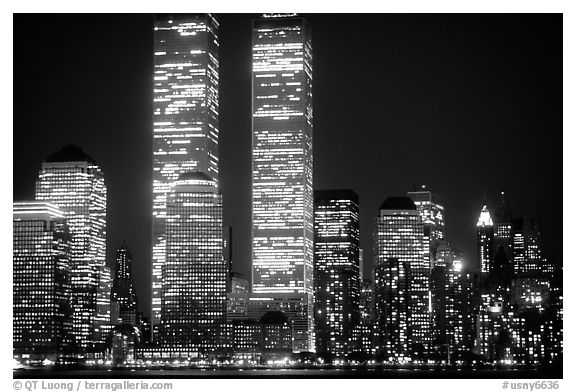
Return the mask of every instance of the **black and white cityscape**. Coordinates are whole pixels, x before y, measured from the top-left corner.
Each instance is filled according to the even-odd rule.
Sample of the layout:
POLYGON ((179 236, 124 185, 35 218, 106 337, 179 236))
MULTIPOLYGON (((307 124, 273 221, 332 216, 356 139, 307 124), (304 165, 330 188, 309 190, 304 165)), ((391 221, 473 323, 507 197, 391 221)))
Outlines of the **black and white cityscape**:
POLYGON ((204 368, 242 378, 241 370, 306 370, 305 375, 350 376, 385 377, 400 369, 440 372, 467 371, 474 377, 493 377, 489 373, 561 378, 563 361, 562 150, 562 15, 207 14, 57 15, 14 15, 14 84, 14 128, 13 269, 13 377, 80 374, 86 378, 104 371, 173 371, 191 375, 204 368))

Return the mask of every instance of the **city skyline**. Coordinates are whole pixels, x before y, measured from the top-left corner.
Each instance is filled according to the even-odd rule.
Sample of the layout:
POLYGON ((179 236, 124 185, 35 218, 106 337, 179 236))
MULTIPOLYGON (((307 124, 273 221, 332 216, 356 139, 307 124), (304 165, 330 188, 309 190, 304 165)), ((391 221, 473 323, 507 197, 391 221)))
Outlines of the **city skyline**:
MULTIPOLYGON (((404 145, 397 144, 398 148, 401 152, 405 152, 408 144, 408 151, 412 152, 413 149, 420 152, 422 156, 420 166, 416 165, 421 170, 415 169, 410 167, 409 160, 414 160, 414 155, 410 155, 408 160, 401 159, 402 155, 397 155, 394 166, 383 166, 377 165, 367 172, 373 174, 372 178, 367 174, 361 175, 362 168, 359 163, 365 163, 365 159, 364 155, 371 155, 368 153, 361 153, 362 149, 359 143, 365 144, 366 152, 374 152, 370 144, 374 142, 373 137, 367 134, 365 130, 360 129, 349 130, 348 133, 360 136, 356 139, 352 138, 349 140, 345 138, 345 129, 348 124, 349 119, 337 116, 333 116, 339 118, 344 124, 340 127, 331 128, 325 124, 330 124, 330 121, 335 121, 328 118, 331 112, 328 105, 322 103, 328 94, 326 90, 330 91, 329 84, 325 81, 330 79, 330 70, 326 68, 326 64, 323 65, 322 60, 317 60, 316 55, 318 51, 323 52, 318 47, 320 40, 320 48, 322 48, 322 43, 324 43, 324 50, 329 52, 330 48, 326 43, 327 38, 317 31, 314 26, 317 23, 322 33, 322 28, 326 29, 326 25, 330 26, 330 22, 323 21, 319 18, 324 18, 328 20, 333 18, 329 16, 315 15, 306 16, 312 28, 314 36, 315 55, 317 66, 315 69, 315 91, 314 89, 315 99, 315 137, 318 136, 315 141, 315 172, 316 172, 314 184, 314 189, 321 189, 330 188, 334 189, 343 188, 350 188, 354 190, 359 194, 361 206, 360 210, 361 238, 361 246, 365 251, 365 259, 371 260, 370 241, 365 239, 371 236, 371 231, 370 229, 371 221, 376 215, 377 206, 381 204, 387 196, 404 195, 408 191, 412 190, 412 184, 427 183, 429 190, 442 196, 446 199, 446 203, 444 207, 446 208, 446 230, 455 247, 464 250, 467 262, 471 265, 474 263, 475 255, 474 247, 475 235, 475 223, 481 207, 483 198, 485 193, 488 198, 495 200, 501 189, 506 190, 507 198, 510 194, 509 201, 515 216, 519 216, 525 212, 529 212, 529 210, 534 210, 542 213, 544 224, 544 230, 547 236, 544 240, 545 255, 551 254, 558 258, 561 251, 560 246, 553 246, 557 242, 561 243, 561 239, 556 239, 558 236, 557 230, 561 230, 561 225, 555 224, 559 218, 561 222, 561 217, 557 217, 549 213, 547 208, 539 208, 542 206, 549 206, 555 195, 542 195, 523 198, 518 193, 528 194, 534 191, 538 191, 543 186, 538 186, 539 183, 546 182, 545 175, 529 177, 534 181, 531 182, 518 180, 517 178, 526 179, 516 172, 513 164, 510 164, 510 171, 509 178, 512 178, 509 188, 505 184, 499 187, 494 185, 494 180, 492 180, 492 186, 482 186, 483 181, 478 181, 476 188, 477 194, 467 194, 467 197, 461 195, 466 194, 463 189, 460 193, 454 190, 453 187, 459 188, 455 185, 448 185, 451 181, 442 178, 444 171, 439 175, 434 175, 429 167, 430 163, 426 160, 432 156, 436 156, 439 151, 435 151, 429 155, 417 144, 418 140, 412 142, 412 138, 405 138, 397 134, 399 127, 403 125, 396 124, 396 128, 392 127, 391 132, 387 132, 386 125, 379 127, 378 131, 384 134, 379 140, 382 144, 384 155, 388 154, 394 149, 388 149, 387 144, 390 140, 394 141, 403 140, 404 145), (382 181, 377 179, 381 177, 396 171, 404 172, 404 176, 400 179, 391 179, 392 186, 389 187, 386 180, 382 181), (470 219, 463 219, 458 216, 461 214, 470 216, 470 219), (382 183, 379 188, 374 189, 374 182, 382 183), (355 170, 342 170, 344 166, 350 166, 355 170), (456 235, 451 234, 456 233, 461 231, 468 234, 467 238, 464 234, 456 235), (362 202, 367 199, 370 200, 365 204, 370 207, 364 208, 362 202), (342 159, 342 154, 346 154, 347 152, 349 156, 347 159, 342 159), (342 147, 350 147, 350 150, 341 150, 342 147), (469 223, 462 228, 462 221, 469 223), (316 73, 320 81, 317 85, 316 81, 316 73), (354 150, 359 151, 353 155, 349 153, 354 150), (327 140, 331 135, 336 140, 327 140), (455 195, 460 195, 460 197, 455 199, 455 195), (462 208, 463 203, 468 208, 462 208), (324 125, 318 125, 316 122, 317 121, 324 125), (336 133, 331 133, 334 128, 336 133), (373 206, 375 199, 376 207, 373 206), (418 173, 426 173, 428 171, 427 175, 418 173), (543 203, 541 200, 549 201, 543 203), (467 242, 473 245, 466 245, 467 242), (332 169, 336 166, 337 170, 332 169), (333 157, 327 156, 332 154, 333 157), (325 76, 328 72, 328 77, 325 76), (375 198, 381 198, 378 200, 375 198), (455 208, 452 212, 452 208, 455 208), (481 188, 486 188, 485 190, 481 188)), ((151 200, 146 201, 142 199, 149 198, 141 196, 134 200, 119 196, 124 185, 120 183, 124 181, 138 189, 146 190, 148 195, 151 182, 141 181, 142 179, 138 181, 132 178, 127 178, 123 177, 114 179, 115 173, 105 168, 119 165, 111 162, 117 162, 118 158, 107 154, 107 150, 113 152, 113 155, 117 155, 115 149, 111 148, 109 142, 99 141, 94 143, 90 142, 90 138, 87 134, 82 133, 86 139, 81 136, 76 135, 72 136, 64 131, 61 135, 55 135, 51 134, 52 138, 49 143, 40 143, 36 144, 32 147, 26 144, 26 150, 23 154, 22 144, 21 134, 26 134, 26 132, 17 130, 23 125, 15 124, 14 163, 14 186, 14 200, 29 200, 33 198, 26 189, 30 187, 30 184, 26 184, 26 174, 26 169, 34 165, 27 161, 25 164, 21 165, 20 159, 27 157, 32 160, 37 162, 36 166, 39 166, 43 159, 64 145, 72 143, 76 143, 80 145, 88 155, 94 156, 97 161, 102 164, 105 173, 112 176, 108 188, 110 196, 109 198, 111 206, 108 211, 109 223, 108 231, 110 234, 107 245, 108 249, 108 256, 107 261, 110 266, 113 258, 109 257, 125 238, 131 247, 134 255, 134 264, 143 268, 140 268, 145 271, 150 271, 151 269, 147 264, 151 258, 147 248, 150 248, 145 238, 149 236, 150 230, 146 233, 145 229, 135 231, 140 233, 137 236, 131 233, 136 226, 150 220, 150 217, 136 215, 139 214, 149 215, 148 211, 151 211, 151 200), (127 206, 132 206, 135 202, 137 207, 135 212, 124 212, 127 206), (122 219, 122 222, 131 222, 130 224, 113 222, 122 219), (46 151, 39 146, 41 144, 46 150, 46 151), (18 174, 21 169, 22 177, 18 174), (145 204, 145 208, 140 206, 145 204), (58 144, 54 145, 57 140, 58 144), (97 154, 98 150, 101 153, 97 154)), ((248 167, 248 171, 243 170, 242 175, 238 175, 241 170, 234 170, 234 167, 239 166, 234 162, 229 161, 226 166, 226 158, 222 158, 222 163, 223 167, 220 170, 224 177, 227 165, 228 171, 228 178, 237 176, 236 184, 241 183, 240 189, 243 188, 248 191, 240 192, 240 197, 234 197, 237 193, 230 187, 234 186, 234 180, 227 183, 223 180, 221 182, 221 191, 224 196, 224 216, 225 224, 229 224, 233 227, 234 231, 233 247, 235 252, 233 256, 233 268, 238 271, 250 277, 250 273, 245 273, 251 270, 251 260, 246 260, 246 254, 249 254, 250 245, 250 241, 246 242, 246 235, 241 233, 247 229, 246 220, 246 215, 243 220, 241 216, 247 214, 237 211, 249 210, 249 199, 250 189, 249 170, 250 150, 243 149, 243 154, 247 155, 240 160, 242 166, 248 167), (235 212, 230 210, 237 210, 235 212)), ((221 128, 221 140, 220 147, 229 151, 232 148, 238 146, 238 142, 246 144, 246 137, 249 141, 250 135, 250 128, 242 127, 242 139, 233 140, 232 134, 239 133, 231 123, 230 117, 226 118, 224 102, 227 102, 230 109, 230 104, 235 94, 240 94, 236 91, 230 92, 231 87, 223 83, 221 95, 222 95, 221 116, 222 127, 221 128), (226 89, 229 88, 227 97, 223 96, 226 89), (228 124, 225 128, 223 124, 228 124)), ((226 28, 230 32, 234 26, 243 26, 246 30, 250 31, 250 23, 244 26, 245 22, 250 20, 251 16, 239 16, 225 15, 220 19, 221 29, 221 51, 224 52, 226 46, 231 43, 225 44, 226 28), (227 17, 229 25, 226 26, 227 17)), ((135 276, 137 288, 138 297, 143 299, 140 303, 146 304, 149 303, 149 283, 145 283, 149 277, 139 276, 135 276)), ((445 149, 450 151, 461 149, 465 151, 469 154, 475 150, 468 150, 468 147, 459 139, 452 140, 448 137, 439 139, 444 142, 438 144, 452 146, 445 149), (453 144, 455 140, 459 143, 453 144)), ((480 161, 482 169, 495 164, 488 161, 495 159, 494 155, 489 146, 483 146, 482 152, 486 155, 481 155, 476 158, 480 161)), ((140 113, 145 117, 148 125, 146 126, 150 132, 143 135, 137 136, 135 132, 131 137, 141 137, 143 144, 149 143, 148 139, 151 139, 151 116, 147 115, 145 109, 140 113)), ((554 172, 554 159, 558 159, 553 155, 546 155, 543 151, 541 158, 544 162, 543 168, 539 168, 544 172, 551 169, 554 172)), ((235 66, 234 61, 230 62, 234 52, 230 51, 227 55, 221 52, 220 67, 225 68, 229 70, 235 66)), ((495 144, 501 143, 500 147, 495 147, 496 150, 501 152, 503 151, 512 150, 515 145, 510 143, 510 136, 507 137, 503 136, 501 140, 496 140, 495 144)), ((525 133, 521 133, 518 129, 514 135, 516 138, 511 138, 520 146, 526 146, 526 141, 532 141, 534 147, 538 144, 528 137, 527 138, 525 133), (528 139, 526 140, 517 138, 522 137, 528 139)), ((140 159, 136 161, 136 166, 142 166, 140 163, 150 161, 151 153, 140 154, 140 159)), ((241 77, 236 80, 249 85, 250 81, 249 73, 237 72, 241 77)), ((142 68, 140 77, 148 78, 144 80, 149 80, 152 73, 152 67, 146 69, 142 68)), ((444 19, 445 21, 447 17, 428 17, 428 23, 433 26, 437 23, 440 25, 443 25, 437 21, 444 19), (431 24, 431 20, 437 22, 431 24)), ((395 63, 391 65, 391 60, 386 60, 386 53, 383 52, 381 61, 390 68, 400 67, 395 63)), ((501 167, 503 162, 515 161, 508 156, 496 160, 496 167, 497 166, 501 167)), ((246 110, 246 104, 249 107, 249 94, 247 101, 245 96, 243 101, 238 99, 237 106, 243 106, 242 110, 246 110)), ((474 137, 478 137, 473 132, 469 131, 464 134, 468 137, 462 138, 465 140, 471 139, 470 143, 474 142, 474 137)), ((425 133, 417 134, 423 141, 430 143, 430 135, 425 133)), ((381 110, 375 111, 378 115, 373 117, 368 114, 362 114, 374 121, 379 122, 378 118, 380 117, 381 110)), ((505 115, 498 112, 500 109, 492 107, 491 109, 501 116, 507 121, 513 121, 505 115)), ((505 62, 506 58, 504 58, 501 65, 505 73, 511 65, 505 62)), ((557 139, 552 138, 539 140, 538 143, 550 143, 557 139)), ((526 167, 530 167, 532 160, 537 161, 538 157, 530 156, 530 162, 525 162, 526 167)), ((345 86, 351 91, 355 91, 353 86, 346 86, 346 80, 341 88, 345 91, 345 86)), ((425 112, 430 109, 416 105, 417 110, 425 112)), ((462 157, 465 153, 458 152, 454 151, 455 158, 462 157)), ((394 112, 392 109, 390 112, 384 111, 383 118, 387 115, 393 116, 394 112)), ((15 64, 19 62, 18 49, 16 49, 15 56, 15 64)), ((137 84, 142 83, 142 79, 134 78, 133 83, 137 84)), ((82 124, 70 124, 75 130, 82 126, 82 124)), ((409 123, 405 125, 408 129, 415 126, 415 122, 409 123)), ((121 141, 123 137, 117 133, 123 130, 119 128, 115 133, 121 141)), ((18 104, 15 104, 15 116, 20 111, 18 104)), ((558 132, 557 136, 561 138, 561 122, 558 127, 558 132)), ((145 305, 140 309, 147 313, 149 311, 148 307, 145 305)), ((464 29, 460 20, 458 22, 454 21, 457 26, 458 24, 460 29, 464 29)), ((15 67, 15 76, 17 80, 19 73, 18 67, 15 67)), ((335 16, 334 19, 342 22, 343 16, 335 16)), ((408 103, 415 97, 404 96, 408 103)), ((436 34, 442 34, 442 28, 437 27, 436 34)), ((487 97, 492 96, 485 91, 484 99, 488 101, 487 97)), ((147 150, 141 146, 133 145, 139 150, 147 150)), ((249 48, 241 47, 249 55, 250 51, 249 48)), ((439 58, 436 63, 432 60, 432 65, 439 66, 439 58)), ((332 105, 338 107, 339 103, 332 100, 332 105)), ((148 97, 151 93, 142 91, 145 97, 148 97)), ((324 51, 324 57, 320 56, 323 59, 330 58, 324 51)), ((245 65, 247 71, 250 66, 249 60, 245 65)), ((463 187, 469 191, 472 187, 468 183, 468 187, 463 187)), ((425 79, 422 74, 416 73, 418 77, 425 79)), ((408 73, 398 73, 406 78, 408 73)), ((354 98, 348 97, 344 101, 354 100, 354 98)), ((476 167, 470 166, 472 171, 479 169, 476 167)), ((440 123, 440 119, 432 117, 431 118, 440 123)), ((401 47, 392 47, 401 52, 401 47)), ((454 182, 454 178, 459 178, 453 176, 448 176, 454 182)), ((15 97, 18 97, 19 92, 15 90, 15 97)), ((545 103, 550 106, 549 110, 551 111, 552 103, 545 103)), ((390 16, 380 16, 384 19, 390 18, 390 16)), ((450 122, 451 118, 449 119, 444 118, 445 122, 450 122)), ((82 54, 76 54, 80 58, 84 58, 82 54)), ((249 117, 244 113, 241 117, 247 117, 248 121, 249 117)), ((471 28, 468 33, 474 36, 471 28)), ((412 16, 411 18, 418 20, 419 17, 412 16)), ((151 20, 146 23, 142 23, 142 25, 150 24, 151 20)), ((512 61, 508 58, 509 62, 514 63, 519 60, 512 61)), ((377 18, 378 16, 371 15, 370 18, 377 18)), ((149 107, 149 102, 145 102, 145 106, 149 107)), ((530 106, 530 102, 524 102, 524 104, 530 106)), ((490 135, 490 130, 486 129, 486 133, 490 135)), ((465 176, 465 172, 460 172, 461 176, 465 176)), ((229 84, 233 79, 226 79, 229 84)), ((559 76, 561 81, 561 72, 555 76, 559 76)), ((523 112, 522 115, 528 115, 528 112, 523 112)), ((114 140, 114 138, 109 139, 104 137, 105 140, 114 140)), ((125 162, 129 168, 131 163, 125 162)), ((442 77, 446 78, 447 76, 440 73, 442 77)), ((514 118, 512 113, 507 116, 514 118)), ((556 97, 559 95, 550 94, 551 96, 556 97)), ((141 24, 134 22, 137 27, 141 24)), ((561 108, 561 104, 554 109, 561 108)), ((146 46, 152 43, 147 41, 146 46)), ((515 55, 521 57, 519 52, 515 55)), ((436 132, 441 132, 441 130, 436 129, 436 132)), ((130 155, 130 157, 133 151, 129 150, 130 155)), ((406 42, 411 43, 410 38, 406 42)), ((345 61, 342 67, 346 67, 345 61)), ((518 80, 512 78, 512 80, 518 82, 518 80)), ((561 82, 557 88, 561 88, 561 82)), ((558 168, 561 173, 561 165, 558 168)), ((551 186, 546 189, 554 189, 551 186)), ((561 198, 561 194, 555 196, 561 198)), ((493 201, 492 206, 497 205, 493 201)), ((396 94, 401 91, 395 90, 396 94)), ((90 128, 92 125, 85 124, 90 128)), ((148 222, 145 226, 150 227, 148 222)), ((114 113, 117 115, 121 115, 121 113, 114 113)), ((56 118, 55 121, 63 119, 56 118)), ((152 170, 141 170, 147 172, 152 170)), ((526 72, 530 73, 531 68, 526 72)), ((449 36, 454 37, 444 31, 449 36)), ((404 64, 414 66, 414 64, 404 64)), ((498 71, 498 66, 494 68, 498 71)), ((455 89, 454 84, 451 89, 455 89)), ((89 111, 85 107, 84 111, 89 111)), ((247 119, 243 119, 245 124, 247 119)), ((370 131, 376 133, 374 129, 370 131)), ((132 173, 137 178, 137 174, 132 173)), ((485 182, 490 184, 490 180, 485 182)), ((494 210, 490 212, 494 215, 494 210)), ((438 167, 443 165, 436 164, 438 167)), ((487 56, 493 60, 493 57, 487 56)), ((416 92, 415 86, 412 86, 416 92)), ((367 106, 373 105, 373 102, 367 106)), ((561 114, 558 118, 561 120, 561 114)), ((552 151, 547 154, 553 154, 552 151)), ((147 34, 151 35, 148 30, 147 34)), ((545 89, 542 85, 540 88, 545 89)), ((488 66, 488 70, 492 69, 488 66)), ((532 98, 536 100, 536 96, 532 98)), ((536 129, 532 132, 536 133, 536 129)), ((221 155, 225 155, 221 151, 221 155)), ((235 157, 232 153, 231 157, 235 157)), ((561 164, 559 160, 556 162, 561 164)), ((131 193, 123 193, 125 195, 131 193)), ((359 16, 354 17, 359 19, 359 16)), ((530 17, 525 18, 530 20, 530 17)), ((520 153, 520 156, 525 155, 520 153)), ((551 176, 546 179, 549 180, 551 176)), ((521 18, 517 16, 515 18, 521 18)), ((409 17, 403 17, 409 19, 409 17)), ((243 31, 241 28, 239 31, 243 31)), ((511 54, 509 57, 513 57, 511 54)), ((250 113, 249 109, 247 113, 250 113)), ((230 76, 225 77, 230 78, 230 76)), ((346 95, 341 93, 341 95, 346 95)), ((391 104, 391 102, 386 103, 391 104)), ((554 120, 554 118, 549 119, 554 120)), ((477 77, 478 75, 473 76, 477 77)))

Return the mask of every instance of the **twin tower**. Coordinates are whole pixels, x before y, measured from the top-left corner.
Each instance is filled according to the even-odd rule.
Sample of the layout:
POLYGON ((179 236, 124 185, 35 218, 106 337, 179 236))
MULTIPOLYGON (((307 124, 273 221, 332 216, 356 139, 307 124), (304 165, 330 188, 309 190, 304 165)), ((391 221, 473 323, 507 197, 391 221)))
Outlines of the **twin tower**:
MULTIPOLYGON (((195 330, 188 326, 225 322, 227 269, 222 256, 222 196, 218 194, 219 172, 219 23, 215 15, 159 15, 154 28, 153 234, 152 323, 165 329, 162 334, 170 341, 194 344, 195 336, 203 335, 202 328, 195 330)), ((314 351, 313 300, 313 168, 312 50, 310 29, 303 18, 290 15, 266 15, 253 21, 252 44, 252 296, 274 296, 281 309, 283 295, 288 302, 298 296, 309 313, 299 325, 299 351, 314 351)))

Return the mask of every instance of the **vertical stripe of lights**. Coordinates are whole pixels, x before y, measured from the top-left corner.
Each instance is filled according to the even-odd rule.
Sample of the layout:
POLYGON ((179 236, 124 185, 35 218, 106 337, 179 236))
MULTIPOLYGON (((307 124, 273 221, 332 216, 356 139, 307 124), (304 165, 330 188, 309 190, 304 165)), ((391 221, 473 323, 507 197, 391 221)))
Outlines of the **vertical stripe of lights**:
POLYGON ((190 171, 202 171, 218 183, 218 116, 219 68, 218 51, 219 43, 218 30, 219 24, 215 16, 209 15, 199 15, 163 16, 156 19, 154 30, 154 96, 153 111, 154 122, 153 135, 153 211, 152 324, 160 323, 161 302, 162 268, 165 259, 166 243, 165 233, 166 227, 166 195, 170 190, 170 186, 182 173, 190 171))

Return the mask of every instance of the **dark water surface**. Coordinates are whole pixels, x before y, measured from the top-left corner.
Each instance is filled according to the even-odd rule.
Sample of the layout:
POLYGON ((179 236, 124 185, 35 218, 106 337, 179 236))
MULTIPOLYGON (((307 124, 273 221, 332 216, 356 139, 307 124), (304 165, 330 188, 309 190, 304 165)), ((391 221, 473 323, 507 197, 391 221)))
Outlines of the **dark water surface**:
POLYGON ((441 378, 450 379, 463 378, 550 379, 562 378, 562 368, 550 369, 463 369, 445 368, 423 369, 401 369, 377 368, 319 368, 291 369, 138 369, 91 369, 87 368, 77 369, 36 368, 14 370, 13 378, 119 378, 203 378, 269 378, 276 377, 295 378, 381 378, 385 379, 412 378, 441 378))

